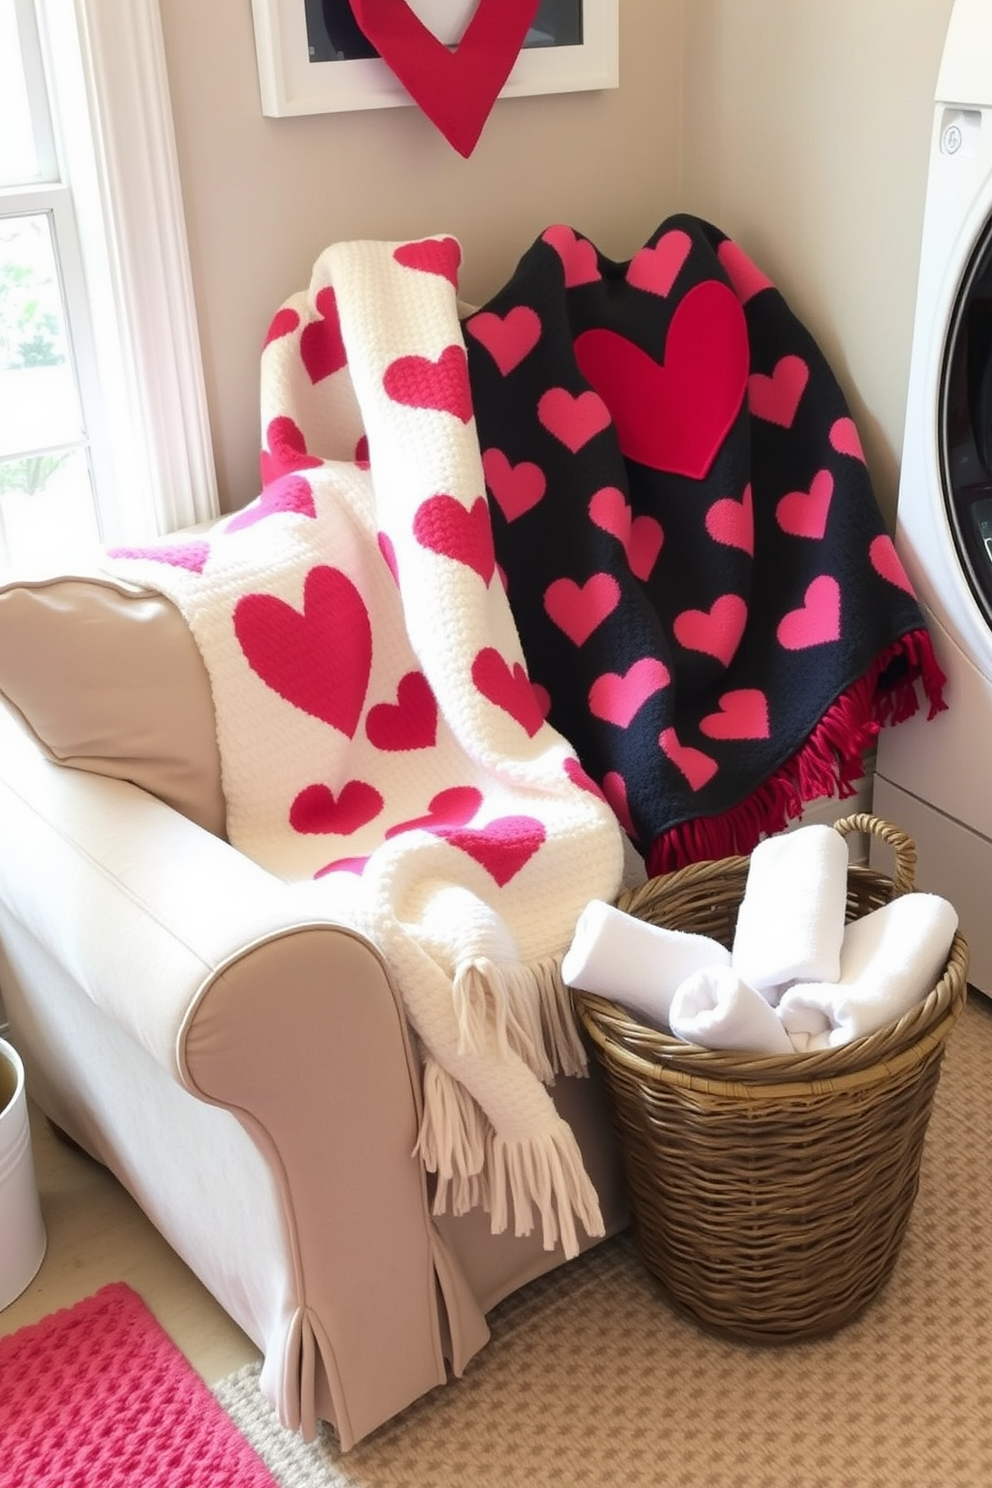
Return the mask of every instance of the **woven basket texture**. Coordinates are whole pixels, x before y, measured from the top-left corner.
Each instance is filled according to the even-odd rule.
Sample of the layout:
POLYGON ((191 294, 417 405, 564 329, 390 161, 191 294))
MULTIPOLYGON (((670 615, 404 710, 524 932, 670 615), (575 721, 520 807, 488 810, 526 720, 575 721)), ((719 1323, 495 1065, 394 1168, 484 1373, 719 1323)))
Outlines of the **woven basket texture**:
MULTIPOLYGON (((676 1304, 719 1333, 754 1343, 783 1343, 830 1333, 853 1320, 882 1289, 895 1265, 917 1191, 921 1156, 947 1038, 966 1001, 968 949, 958 933, 939 983, 906 1016, 869 1036, 828 1051, 775 1057, 705 1049, 640 1024, 616 1002, 573 990, 576 1010, 604 1072, 624 1164, 635 1240, 644 1263, 676 1304)), ((708 935, 730 948, 750 862, 747 856, 695 864, 655 879, 621 897, 618 906, 657 925, 708 935)), ((904 832, 862 812, 835 823, 841 834, 866 833, 888 843, 895 857, 893 877, 853 864, 848 871, 847 920, 861 917, 914 887, 916 848, 904 832)))

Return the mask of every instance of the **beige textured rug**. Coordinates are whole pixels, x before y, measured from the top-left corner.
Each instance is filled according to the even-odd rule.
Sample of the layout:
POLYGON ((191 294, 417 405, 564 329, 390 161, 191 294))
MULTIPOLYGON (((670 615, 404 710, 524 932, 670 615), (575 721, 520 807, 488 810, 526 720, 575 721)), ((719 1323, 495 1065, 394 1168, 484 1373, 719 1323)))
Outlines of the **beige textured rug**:
POLYGON ((713 1338, 670 1310, 625 1236, 608 1243, 508 1299, 492 1314, 493 1340, 460 1380, 433 1392, 343 1457, 329 1436, 309 1447, 277 1426, 257 1390, 255 1368, 244 1369, 216 1387, 219 1398, 285 1488, 540 1488, 550 1485, 623 1485, 630 1488, 978 1488, 992 1484, 992 1005, 974 994, 949 1042, 924 1156, 919 1195, 895 1273, 883 1293, 855 1323, 829 1340, 764 1350, 713 1338))

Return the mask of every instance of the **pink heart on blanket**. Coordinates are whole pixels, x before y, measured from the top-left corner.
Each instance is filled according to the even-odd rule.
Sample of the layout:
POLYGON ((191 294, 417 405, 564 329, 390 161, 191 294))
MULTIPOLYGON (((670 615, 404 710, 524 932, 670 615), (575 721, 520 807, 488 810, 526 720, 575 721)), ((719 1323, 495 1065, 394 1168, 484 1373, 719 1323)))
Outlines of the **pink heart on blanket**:
POLYGON ((803 358, 791 354, 779 359, 771 374, 753 373, 748 380, 749 405, 752 415, 786 428, 791 428, 809 377, 809 367, 803 358))
POLYGON ((518 661, 511 667, 498 650, 487 646, 478 652, 472 664, 471 673, 475 686, 484 697, 512 717, 532 738, 544 724, 544 716, 540 704, 524 667, 518 661))
POLYGON ((107 550, 108 556, 114 558, 142 560, 164 563, 170 566, 184 569, 197 575, 201 574, 210 556, 210 545, 205 542, 195 541, 190 543, 176 544, 168 544, 145 547, 115 547, 107 550))
POLYGON ((864 463, 865 458, 862 445, 857 427, 853 419, 849 417, 841 417, 834 422, 829 432, 829 441, 832 447, 840 453, 845 454, 864 463))
POLYGON ((664 542, 664 530, 654 517, 645 515, 634 518, 624 495, 619 488, 606 486, 595 492, 589 503, 589 515, 593 523, 617 539, 624 548, 631 571, 644 583, 649 579, 664 542))
POLYGON ((398 567, 394 544, 388 535, 381 530, 377 535, 377 545, 386 564, 389 569, 395 583, 399 585, 399 576, 398 567))
POLYGON ((384 832, 387 839, 418 829, 439 833, 448 828, 466 825, 479 809, 484 799, 482 791, 470 786, 447 787, 429 800, 427 814, 399 823, 384 832))
POLYGON ((625 674, 607 673, 597 677, 590 688, 588 700, 590 713, 625 730, 647 699, 668 685, 670 678, 669 670, 658 658, 643 657, 632 665, 625 674))
POLYGON ((825 533, 834 487, 833 475, 824 467, 816 473, 807 491, 792 491, 782 497, 776 507, 776 519, 780 528, 789 535, 821 539, 825 533))
POLYGON ((431 238, 399 245, 392 254, 397 263, 417 271, 429 273, 445 278, 457 289, 459 268, 461 263, 461 250, 457 240, 450 236, 442 238, 431 238))
POLYGON ((653 247, 645 247, 639 250, 630 261, 626 275, 627 282, 634 287, 666 298, 691 251, 692 241, 687 233, 679 229, 674 229, 665 233, 653 247))
POLYGON ((728 239, 721 242, 717 250, 717 256, 741 301, 745 303, 756 294, 767 288, 774 288, 772 281, 758 268, 744 251, 735 243, 728 239))
POLYGON ((335 860, 316 871, 313 876, 315 880, 337 871, 345 871, 361 876, 369 860, 369 855, 363 856, 347 857, 335 860))
POLYGON ((314 303, 319 318, 309 321, 303 328, 300 339, 300 355, 312 384, 316 384, 346 366, 347 358, 340 327, 335 292, 332 287, 326 286, 317 292, 314 303))
POLYGON ((247 528, 272 515, 281 514, 295 514, 310 518, 316 518, 316 511, 312 489, 308 481, 298 474, 292 473, 281 477, 264 487, 258 498, 236 515, 226 525, 224 531, 230 533, 247 528))
POLYGON ((577 646, 581 646, 620 604, 621 595, 619 583, 613 575, 603 572, 592 575, 583 585, 569 578, 554 580, 547 588, 544 595, 544 608, 550 619, 577 646))
POLYGON ((426 499, 418 508, 413 518, 413 534, 423 548, 450 559, 475 571, 488 587, 495 570, 495 557, 489 507, 484 497, 478 497, 469 509, 456 498, 443 493, 426 499))
POLYGON ((567 756, 563 763, 564 772, 570 781, 579 788, 601 800, 606 800, 604 793, 584 769, 575 756, 567 756))
POLYGON ((486 483, 507 522, 513 522, 537 505, 542 499, 546 490, 546 478, 540 466, 530 461, 522 461, 514 466, 502 450, 494 447, 484 451, 482 461, 486 483))
POLYGON ((588 390, 576 395, 561 387, 555 387, 544 393, 539 399, 537 412, 539 421, 546 430, 574 454, 598 434, 610 426, 610 411, 597 392, 588 390))
POLYGON ((575 342, 576 359, 584 376, 601 396, 613 420, 623 455, 650 468, 700 479, 707 474, 742 405, 747 384, 749 349, 744 313, 734 293, 720 281, 706 281, 690 289, 673 312, 667 335, 663 363, 622 335, 610 329, 596 328, 580 333, 575 342))
POLYGON ((780 622, 777 631, 778 642, 787 650, 800 650, 838 640, 840 636, 840 587, 836 579, 828 575, 820 575, 806 588, 803 606, 786 614, 780 622))
POLYGON ((300 323, 299 313, 291 307, 284 307, 277 311, 270 323, 264 339, 263 349, 272 342, 292 333, 300 323))
POLYGON ((630 811, 626 783, 623 776, 618 771, 608 771, 603 780, 603 792, 616 817, 628 836, 635 838, 636 832, 630 811))
POLYGON ((706 530, 715 541, 723 545, 737 548, 752 556, 754 551, 754 523, 752 493, 750 483, 745 488, 741 501, 723 497, 708 508, 705 519, 706 530))
POLYGON ((480 828, 467 828, 444 830, 440 834, 448 843, 469 855, 492 877, 499 887, 503 887, 513 879, 540 848, 546 839, 546 830, 543 823, 535 818, 520 815, 499 818, 480 828))
POLYGON ((681 743, 674 728, 668 728, 659 735, 659 744, 664 754, 684 777, 693 791, 701 790, 719 770, 718 762, 699 750, 681 743))
POLYGON ((392 401, 411 408, 450 413, 466 425, 473 418, 473 407, 464 346, 450 344, 436 360, 418 355, 409 355, 398 358, 388 365, 383 375, 383 388, 392 401))
POLYGON ((915 598, 915 591, 891 538, 887 535, 879 535, 873 539, 869 547, 869 559, 872 566, 879 575, 890 583, 915 598))
POLYGON ((381 795, 374 787, 361 780, 347 781, 336 796, 329 787, 320 783, 307 786, 294 797, 289 814, 289 824, 297 833, 311 835, 350 835, 374 819, 382 809, 384 803, 381 795))
POLYGON ((708 611, 694 609, 683 611, 673 621, 673 630, 676 638, 684 648, 714 656, 727 666, 735 654, 747 621, 747 605, 743 598, 733 593, 718 597, 708 611))
POLYGON ((565 273, 565 287, 570 288, 598 281, 601 277, 596 249, 588 240, 577 236, 572 228, 561 224, 549 226, 541 235, 542 240, 554 249, 562 263, 565 273))
POLYGON ((719 711, 703 718, 699 725, 701 732, 713 739, 733 740, 738 739, 766 739, 770 737, 768 706, 765 694, 760 689, 735 689, 722 694, 718 699, 719 711))
POLYGON ((366 734, 372 744, 380 750, 394 752, 418 750, 431 747, 436 743, 438 714, 437 704, 427 679, 421 671, 411 671, 403 676, 398 685, 396 703, 378 703, 370 709, 366 719, 366 734))
POLYGON ((542 325, 537 312, 527 305, 513 306, 503 317, 494 312, 484 311, 474 315, 466 323, 466 329, 490 354, 502 374, 506 376, 522 362, 540 339, 542 325))
POLYGON ((261 451, 260 462, 263 488, 287 473, 303 469, 319 467, 323 464, 322 460, 308 452, 303 433, 292 419, 286 416, 276 416, 267 426, 265 439, 267 447, 261 451))
POLYGON ((247 594, 238 600, 233 615, 235 633, 248 664, 267 686, 295 707, 353 738, 363 706, 371 672, 372 632, 368 611, 359 590, 341 570, 320 564, 309 571, 304 584, 302 613, 280 598, 264 593, 247 594))

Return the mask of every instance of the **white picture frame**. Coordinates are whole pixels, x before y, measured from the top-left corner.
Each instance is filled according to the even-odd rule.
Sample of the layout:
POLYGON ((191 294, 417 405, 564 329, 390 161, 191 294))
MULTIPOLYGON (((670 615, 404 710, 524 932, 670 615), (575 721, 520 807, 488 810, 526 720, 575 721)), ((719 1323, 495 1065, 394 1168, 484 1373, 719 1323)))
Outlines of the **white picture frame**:
MULTIPOLYGON (((262 112, 269 118, 410 105, 414 101, 381 59, 310 61, 304 0, 252 0, 252 7, 262 112)), ((582 0, 583 36, 582 45, 530 47, 522 51, 499 97, 613 88, 619 87, 619 0, 582 0)), ((475 10, 470 0, 420 0, 410 6, 444 40, 444 27, 431 24, 431 13, 449 12, 452 21, 475 10)))

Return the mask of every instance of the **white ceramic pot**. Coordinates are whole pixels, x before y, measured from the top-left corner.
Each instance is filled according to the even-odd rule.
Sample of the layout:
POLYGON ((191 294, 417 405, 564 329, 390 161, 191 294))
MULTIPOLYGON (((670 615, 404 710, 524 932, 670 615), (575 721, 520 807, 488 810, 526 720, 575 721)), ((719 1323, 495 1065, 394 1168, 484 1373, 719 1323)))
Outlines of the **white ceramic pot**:
POLYGON ((0 1039, 0 1309, 5 1308, 23 1292, 37 1273, 45 1253, 46 1235, 40 1207, 32 1156, 23 1064, 16 1050, 5 1040, 0 1039))

